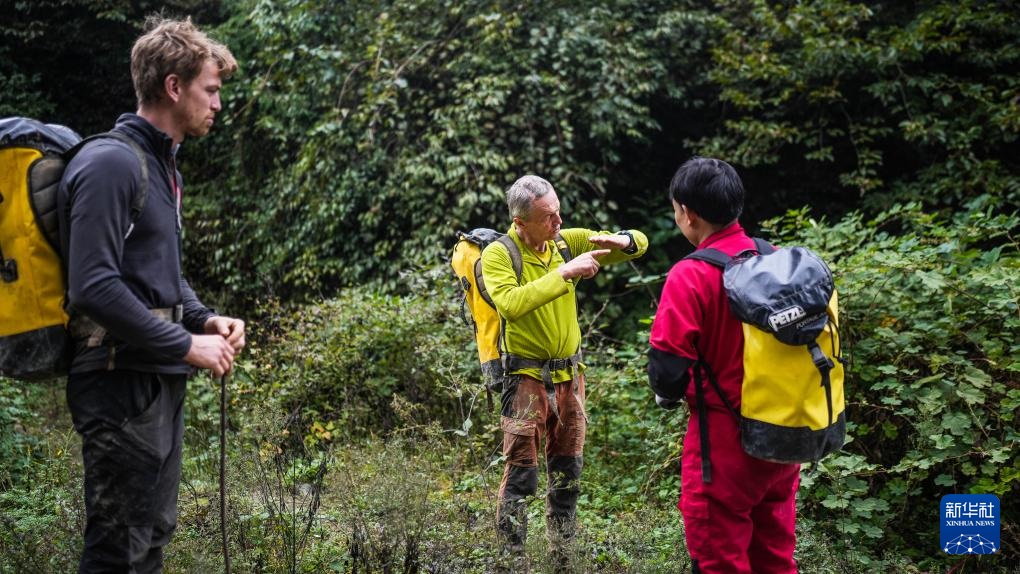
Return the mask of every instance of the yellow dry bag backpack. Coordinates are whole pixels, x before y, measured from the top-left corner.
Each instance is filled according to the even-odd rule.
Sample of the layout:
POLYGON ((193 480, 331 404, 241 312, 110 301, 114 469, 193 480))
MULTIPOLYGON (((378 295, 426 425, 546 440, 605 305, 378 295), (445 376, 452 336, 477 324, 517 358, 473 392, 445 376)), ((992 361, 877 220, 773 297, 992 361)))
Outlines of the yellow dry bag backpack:
POLYGON ((136 152, 142 167, 142 183, 132 202, 131 213, 134 222, 144 205, 147 183, 147 165, 142 150, 129 137, 113 132, 98 134, 82 140, 74 131, 64 126, 43 123, 29 118, 12 117, 0 119, 0 377, 27 380, 47 379, 66 375, 69 357, 68 314, 65 305, 65 269, 62 262, 57 206, 58 188, 67 163, 88 141, 101 138, 114 138, 124 142, 136 152))
MULTIPOLYGON (((490 243, 497 242, 502 244, 508 251, 517 281, 521 282, 523 265, 520 251, 510 236, 488 228, 477 228, 467 232, 458 232, 451 263, 464 297, 462 301, 462 316, 466 322, 473 325, 483 375, 487 388, 498 391, 503 371, 500 359, 500 340, 502 329, 502 320, 486 289, 481 264, 481 253, 490 243), (471 321, 465 316, 464 307, 470 310, 471 321)), ((555 244, 565 263, 571 259, 571 251, 558 233, 555 238, 555 244)))
MULTIPOLYGON (((714 249, 698 250, 686 257, 708 262, 723 269, 723 284, 733 315, 742 322, 744 375, 739 413, 728 403, 708 365, 701 360, 694 368, 696 393, 702 405, 702 370, 740 423, 742 448, 751 456, 780 463, 814 462, 843 446, 845 439, 844 371, 839 346, 837 297, 831 271, 817 255, 803 247, 775 249, 765 240, 754 238, 756 249, 730 257, 714 249)), ((704 466, 706 481, 711 481, 707 443, 709 435, 704 410, 699 408, 704 466)))

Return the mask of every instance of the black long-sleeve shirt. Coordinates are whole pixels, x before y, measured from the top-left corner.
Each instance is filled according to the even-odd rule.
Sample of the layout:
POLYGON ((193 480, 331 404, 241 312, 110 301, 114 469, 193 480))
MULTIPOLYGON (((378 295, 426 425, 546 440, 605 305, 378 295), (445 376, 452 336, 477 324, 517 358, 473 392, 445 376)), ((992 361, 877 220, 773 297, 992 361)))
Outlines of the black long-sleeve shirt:
MULTIPOLYGON (((139 192, 142 170, 136 154, 127 144, 108 137, 89 143, 69 162, 60 188, 58 208, 64 215, 60 227, 63 244, 68 246, 68 299, 73 312, 83 313, 108 331, 114 342, 115 368, 159 373, 188 373, 192 368, 182 360, 192 345, 189 332, 201 334, 206 320, 214 314, 198 300, 182 274, 179 202, 170 178, 182 189, 181 177, 175 168, 173 140, 137 114, 126 114, 119 117, 114 130, 130 136, 145 153, 148 170, 147 194, 143 209, 132 227, 131 210, 132 198, 139 192), (148 309, 172 307, 183 304, 183 323, 177 324, 155 317, 148 309)), ((111 350, 106 342, 101 347, 87 348, 77 344, 70 371, 81 372, 107 368, 111 350)))

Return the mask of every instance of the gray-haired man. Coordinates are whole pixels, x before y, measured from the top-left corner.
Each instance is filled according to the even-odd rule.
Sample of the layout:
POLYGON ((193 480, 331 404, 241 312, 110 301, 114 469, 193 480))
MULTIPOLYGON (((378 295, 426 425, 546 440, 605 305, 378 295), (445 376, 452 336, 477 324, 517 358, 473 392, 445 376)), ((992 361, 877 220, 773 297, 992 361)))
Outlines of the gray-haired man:
POLYGON ((501 425, 504 435, 503 450, 506 460, 497 509, 497 526, 507 554, 521 556, 527 533, 526 499, 536 493, 538 482, 538 454, 544 437, 548 472, 547 531, 558 570, 569 570, 568 543, 573 539, 586 427, 584 366, 581 362, 581 336, 575 299, 575 285, 580 279, 593 277, 603 265, 641 257, 647 248, 647 239, 640 231, 632 230, 615 233, 581 228, 561 229, 560 203, 551 183, 535 175, 526 175, 515 182, 506 193, 512 225, 507 232, 520 257, 520 281, 514 268, 513 256, 507 246, 496 241, 482 252, 482 266, 488 292, 505 323, 500 351, 504 370, 501 425))

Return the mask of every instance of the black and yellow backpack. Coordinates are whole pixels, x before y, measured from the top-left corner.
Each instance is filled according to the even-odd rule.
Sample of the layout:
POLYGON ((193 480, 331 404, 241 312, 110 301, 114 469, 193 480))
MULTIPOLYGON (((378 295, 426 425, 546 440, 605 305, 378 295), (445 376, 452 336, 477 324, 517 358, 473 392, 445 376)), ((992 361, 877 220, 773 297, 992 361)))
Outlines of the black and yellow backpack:
MULTIPOLYGON (((815 462, 844 445, 846 431, 844 381, 838 327, 838 301, 831 270, 814 252, 802 247, 776 249, 763 239, 754 238, 756 249, 732 257, 713 249, 697 250, 686 257, 708 262, 723 270, 723 284, 733 315, 742 322, 744 371, 739 412, 729 404, 707 364, 700 360, 694 367, 695 388, 700 404, 703 391, 702 371, 740 423, 742 449, 751 456, 780 463, 815 462)), ((703 475, 707 483, 711 481, 706 414, 699 408, 699 422, 702 426, 703 475)))
MULTIPOLYGON (((467 232, 458 232, 451 260, 451 264, 464 295, 462 302, 462 313, 466 322, 473 325, 481 368, 487 388, 498 391, 503 372, 500 360, 500 340, 502 329, 502 321, 486 289, 481 264, 481 253, 490 243, 497 242, 502 244, 508 251, 517 280, 521 281, 523 265, 520 250, 509 236, 489 228, 477 228, 467 232), (471 322, 464 313, 465 307, 470 311, 471 322)), ((554 240, 560 254, 566 263, 572 257, 569 247, 558 233, 554 240)))
POLYGON ((65 268, 62 262, 57 209, 57 192, 67 163, 87 142, 102 138, 115 138, 128 144, 138 156, 143 172, 139 189, 132 201, 131 214, 135 220, 144 206, 147 184, 147 164, 142 151, 132 139, 115 132, 102 133, 83 139, 71 129, 60 125, 43 123, 30 118, 13 117, 0 119, 0 377, 24 380, 47 379, 66 375, 69 347, 67 328, 69 318, 65 303, 65 268))

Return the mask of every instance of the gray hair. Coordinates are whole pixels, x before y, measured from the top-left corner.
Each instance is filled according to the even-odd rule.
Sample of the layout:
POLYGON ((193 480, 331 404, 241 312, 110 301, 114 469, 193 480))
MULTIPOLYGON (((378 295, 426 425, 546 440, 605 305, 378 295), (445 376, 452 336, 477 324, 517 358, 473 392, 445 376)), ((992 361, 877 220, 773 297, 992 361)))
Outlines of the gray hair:
POLYGON ((547 180, 535 175, 525 175, 513 183, 506 193, 507 202, 511 219, 518 217, 525 219, 532 206, 533 201, 553 191, 553 187, 547 180))

